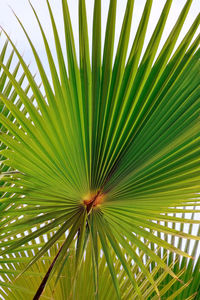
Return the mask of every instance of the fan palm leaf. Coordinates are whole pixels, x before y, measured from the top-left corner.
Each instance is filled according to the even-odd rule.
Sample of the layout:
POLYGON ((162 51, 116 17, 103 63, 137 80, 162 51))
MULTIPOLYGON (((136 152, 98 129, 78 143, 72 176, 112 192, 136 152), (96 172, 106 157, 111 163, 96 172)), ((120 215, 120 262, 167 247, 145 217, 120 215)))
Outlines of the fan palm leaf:
MULTIPOLYGON (((172 1, 167 0, 151 38, 143 55, 144 43, 152 2, 147 0, 129 56, 127 57, 134 1, 128 0, 115 57, 114 50, 116 11, 117 0, 110 0, 103 53, 101 58, 101 1, 96 0, 94 6, 92 49, 90 62, 90 54, 85 1, 79 0, 79 61, 78 61, 68 5, 66 0, 62 0, 62 6, 67 57, 67 64, 65 58, 50 3, 46 0, 51 22, 58 63, 56 67, 47 38, 36 12, 31 4, 42 36, 50 70, 51 80, 47 74, 35 47, 21 21, 17 18, 26 36, 32 51, 42 83, 41 88, 37 83, 28 66, 7 34, 8 39, 23 71, 22 80, 16 80, 16 70, 12 73, 9 69, 9 63, 3 63, 4 49, 0 61, 3 77, 9 80, 10 88, 14 88, 14 97, 1 88, 1 106, 6 108, 7 114, 1 111, 2 128, 1 133, 3 165, 1 193, 1 256, 10 255, 25 245, 36 252, 27 265, 22 264, 18 271, 24 272, 30 268, 43 268, 44 258, 54 248, 54 256, 51 264, 39 287, 33 299, 39 299, 45 286, 58 274, 56 282, 62 273, 64 262, 68 261, 70 247, 74 246, 73 263, 64 271, 71 274, 73 288, 70 293, 80 293, 76 287, 80 266, 87 263, 86 270, 93 273, 94 289, 87 288, 96 298, 100 297, 100 249, 104 254, 104 261, 118 299, 134 297, 149 297, 155 291, 158 297, 168 291, 182 273, 183 269, 174 268, 150 245, 155 245, 176 254, 191 259, 188 249, 183 250, 172 242, 162 238, 160 233, 199 241, 198 235, 171 227, 168 222, 196 224, 199 220, 176 216, 176 213, 184 213, 187 207, 198 205, 199 201, 195 194, 199 191, 199 112, 200 108, 199 63, 199 49, 200 35, 192 40, 200 22, 200 15, 197 16, 187 33, 175 50, 175 45, 192 2, 187 0, 178 19, 160 51, 158 49, 172 1), (130 292, 123 296, 126 292, 119 280, 121 272, 127 280, 130 292), (49 235, 46 243, 42 242, 40 247, 30 242, 45 235, 49 235), (142 272, 141 276, 133 272, 127 255, 142 272), (159 283, 170 276, 174 277, 163 289, 159 289, 159 283), (146 255, 151 262, 152 268, 146 264, 142 256, 146 255), (26 89, 22 86, 23 76, 29 81, 26 89), (19 98, 19 105, 15 102, 15 97, 19 98), (59 242, 64 234, 63 243, 59 242), (3 172, 10 169, 15 172, 3 172), (137 249, 143 253, 141 257, 137 249), (29 88, 32 96, 28 94, 29 88)), ((23 255, 15 259, 23 263, 29 259, 23 255)), ((186 287, 179 287, 172 298, 186 287)), ((197 211, 193 208, 188 211, 193 213, 197 211)), ((186 286, 191 278, 187 278, 186 286)))
MULTIPOLYGON (((55 244, 51 248, 42 259, 39 259, 26 273, 17 278, 17 277, 23 270, 27 262, 38 250, 38 248, 45 244, 45 237, 41 235, 39 243, 33 240, 30 245, 24 246, 5 257, 1 261, 1 275, 4 280, 2 283, 3 290, 2 295, 5 299, 28 299, 34 296, 35 291, 40 283, 41 279, 45 276, 53 258, 65 239, 65 235, 55 244)), ((42 295, 41 299, 71 299, 93 299, 94 295, 94 291, 92 285, 87 283, 93 281, 92 258, 92 254, 93 248, 91 239, 89 238, 84 258, 81 263, 76 282, 74 283, 73 274, 72 270, 75 262, 75 254, 76 250, 75 241, 71 244, 68 254, 62 267, 59 280, 57 276, 54 276, 42 295), (71 289, 74 284, 74 290, 71 289)), ((152 266, 152 260, 148 257, 145 264, 151 271, 153 277, 159 288, 161 299, 195 299, 199 287, 198 276, 197 277, 200 260, 199 257, 196 263, 190 258, 187 263, 187 270, 183 259, 179 256, 167 260, 167 255, 161 255, 162 259, 175 271, 179 279, 184 280, 184 283, 169 276, 167 272, 161 270, 159 266, 152 266)), ((105 275, 99 277, 99 299, 116 299, 114 287, 112 284, 112 280, 108 266, 104 255, 99 255, 98 260, 100 273, 105 275)), ((138 299, 138 295, 133 288, 124 268, 121 268, 121 262, 116 256, 111 246, 109 250, 117 271, 122 300, 123 299, 138 299)), ((137 263, 133 263, 131 257, 127 255, 127 261, 136 280, 141 289, 142 293, 144 299, 158 299, 153 287, 144 274, 140 272, 140 269, 137 263)), ((197 248, 196 242, 191 249, 193 254, 197 248)), ((144 260, 144 252, 140 251, 139 256, 144 260)), ((126 249, 122 249, 123 253, 127 253, 126 249)), ((48 236, 50 239, 51 232, 48 236)), ((131 248, 136 247, 132 245, 131 248)))

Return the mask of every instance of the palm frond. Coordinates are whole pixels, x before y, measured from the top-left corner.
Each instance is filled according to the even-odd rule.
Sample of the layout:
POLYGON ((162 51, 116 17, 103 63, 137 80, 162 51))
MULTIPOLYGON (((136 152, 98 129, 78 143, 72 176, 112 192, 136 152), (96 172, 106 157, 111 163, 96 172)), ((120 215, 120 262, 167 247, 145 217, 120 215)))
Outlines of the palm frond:
POLYGON ((21 275, 13 285, 6 280, 6 272, 3 278, 2 285, 6 295, 17 290, 18 296, 33 292, 24 288, 25 271, 34 273, 35 299, 52 297, 51 279, 59 285, 60 293, 64 292, 62 276, 63 272, 70 278, 71 291, 63 297, 69 300, 72 294, 78 300, 80 290, 86 297, 113 297, 112 289, 116 294, 116 299, 159 297, 166 294, 169 300, 181 296, 192 298, 198 288, 197 279, 191 281, 191 274, 197 272, 199 259, 194 267, 188 247, 184 249, 174 243, 173 237, 199 241, 199 236, 181 229, 177 230, 175 225, 171 228, 169 222, 180 223, 199 224, 199 220, 184 218, 188 206, 198 206, 200 139, 199 113, 200 109, 200 85, 199 78, 200 62, 199 35, 192 41, 200 22, 199 14, 176 50, 175 45, 191 5, 191 0, 186 1, 178 19, 160 51, 158 49, 173 0, 167 0, 144 54, 142 54, 152 2, 147 0, 129 56, 127 56, 134 0, 128 0, 115 56, 114 51, 116 13, 117 0, 110 0, 102 59, 101 54, 101 1, 96 0, 94 6, 92 57, 90 62, 90 54, 85 1, 79 0, 79 62, 77 56, 67 0, 62 0, 62 7, 67 57, 66 62, 50 3, 46 0, 52 27, 58 63, 57 67, 44 31, 36 12, 31 5, 42 36, 50 70, 50 78, 26 30, 20 20, 16 17, 28 40, 41 78, 41 88, 37 83, 28 66, 14 44, 5 32, 12 49, 7 64, 3 61, 8 41, 2 50, 0 65, 2 72, 0 88, 2 157, 1 190, 1 247, 2 263, 10 263, 8 273, 15 264, 13 271, 21 275), (180 286, 177 281, 183 274, 188 259, 190 267, 190 276, 183 277, 185 285, 180 286), (88 285, 80 271, 80 265, 94 280, 94 285, 88 285), (11 72, 9 68, 14 53, 18 60, 15 70, 11 72), (22 254, 12 258, 13 253, 23 252, 23 247, 29 251, 29 255, 22 254), (23 70, 20 79, 16 78, 19 66, 23 70), (104 285, 110 287, 110 281, 114 283, 106 295, 104 285), (100 272, 105 272, 109 280, 101 279, 100 272), (43 278, 36 276, 37 269, 42 270, 43 278), (161 237, 162 233, 172 237, 171 241, 161 237), (40 246, 34 243, 35 239, 42 239, 40 246), (78 288, 79 278, 85 289, 78 288), (25 77, 28 83, 27 87, 22 86, 25 77), (189 283, 193 294, 187 294, 189 283), (69 259, 72 246, 72 266, 69 259), (48 268, 45 259, 52 261, 48 268), (44 243, 44 234, 49 238, 44 243), (43 292, 46 285, 49 292, 43 292), (176 261, 171 257, 175 253, 176 261), (168 250, 171 254, 165 257, 168 250))
MULTIPOLYGON (((99 269, 102 275, 99 278, 99 287, 95 294, 92 261, 92 256, 93 248, 91 239, 89 237, 84 256, 80 263, 79 269, 75 276, 73 270, 76 263, 76 243, 74 239, 65 258, 60 274, 59 281, 56 274, 52 276, 41 297, 43 299, 74 299, 94 299, 97 293, 100 299, 116 299, 114 286, 112 284, 112 278, 105 256, 99 252, 98 259, 99 269)), ((65 240, 64 234, 59 241, 53 245, 49 251, 33 265, 30 268, 24 275, 18 276, 24 269, 28 260, 46 243, 45 236, 41 235, 38 241, 33 240, 30 244, 19 249, 1 259, 1 274, 3 281, 1 281, 1 286, 3 290, 2 295, 5 299, 31 299, 34 295, 42 279, 45 275, 51 263, 53 257, 55 257, 65 240)), ((166 254, 161 254, 161 258, 165 261, 168 266, 174 270, 177 275, 178 281, 157 265, 153 266, 153 262, 150 257, 146 258, 146 264, 147 268, 151 269, 151 274, 160 292, 160 297, 166 299, 195 299, 199 286, 198 276, 199 262, 199 257, 196 263, 191 258, 185 263, 184 259, 179 256, 170 260, 166 254)), ((125 268, 122 268, 121 260, 115 254, 114 247, 109 246, 108 249, 118 275, 118 280, 122 299, 139 299, 138 293, 133 287, 125 268)), ((132 258, 128 253, 127 249, 123 248, 122 253, 127 256, 127 262, 136 283, 140 288, 143 298, 148 299, 158 299, 153 286, 142 272, 137 262, 133 262, 132 258)), ((143 251, 139 251, 139 257, 143 262, 145 255, 143 251)), ((193 255, 197 248, 197 241, 191 249, 193 255)), ((133 251, 136 246, 130 244, 130 247, 133 251)), ((47 235, 48 239, 54 233, 52 232, 47 235)), ((159 256, 159 249, 156 250, 159 256)))

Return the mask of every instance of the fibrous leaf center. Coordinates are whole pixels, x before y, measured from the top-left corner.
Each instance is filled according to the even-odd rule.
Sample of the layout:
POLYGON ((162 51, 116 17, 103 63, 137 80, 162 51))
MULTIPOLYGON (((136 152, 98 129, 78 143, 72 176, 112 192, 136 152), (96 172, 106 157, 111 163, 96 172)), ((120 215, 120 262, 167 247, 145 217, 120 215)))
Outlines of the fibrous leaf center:
POLYGON ((98 190, 96 193, 92 193, 84 197, 83 202, 87 209, 87 213, 89 214, 92 208, 98 206, 96 205, 100 205, 103 201, 104 197, 104 194, 100 191, 102 190, 98 190))

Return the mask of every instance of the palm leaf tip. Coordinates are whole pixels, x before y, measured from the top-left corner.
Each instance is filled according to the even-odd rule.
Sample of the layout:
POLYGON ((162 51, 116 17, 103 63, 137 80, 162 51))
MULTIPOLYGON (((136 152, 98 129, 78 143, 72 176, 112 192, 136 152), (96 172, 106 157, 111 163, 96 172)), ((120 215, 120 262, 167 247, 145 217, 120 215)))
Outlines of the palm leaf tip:
POLYGON ((21 21, 18 19, 31 48, 42 84, 38 85, 28 66, 9 36, 0 53, 0 140, 1 169, 0 182, 1 223, 2 285, 2 297, 6 299, 23 299, 35 294, 34 300, 44 296, 59 299, 93 299, 95 294, 96 299, 137 299, 142 297, 146 299, 156 299, 164 297, 168 299, 192 299, 199 287, 197 277, 199 258, 195 251, 198 246, 199 235, 193 233, 193 228, 199 224, 195 214, 196 209, 187 207, 200 205, 196 195, 199 191, 199 122, 200 100, 199 79, 199 37, 192 41, 200 22, 199 14, 175 51, 175 45, 192 1, 187 1, 178 19, 160 51, 159 46, 172 2, 166 1, 154 31, 143 55, 145 38, 152 5, 152 0, 147 0, 144 9, 129 56, 127 57, 134 1, 128 0, 115 56, 114 51, 117 11, 117 0, 110 0, 102 58, 101 53, 101 0, 95 0, 94 7, 92 49, 89 44, 86 4, 84 0, 79 1, 78 17, 79 21, 79 62, 75 44, 75 39, 67 0, 62 0, 62 6, 67 58, 66 62, 52 8, 47 0, 58 64, 55 63, 49 42, 35 9, 31 6, 38 23, 47 56, 50 75, 21 21), (8 59, 5 55, 9 41, 13 49, 8 59), (11 67, 14 54, 19 60, 13 71, 11 67), (195 240, 194 249, 190 254, 190 238, 195 240), (27 273, 34 286, 29 290, 30 281, 26 277, 27 273), (188 220, 185 215, 187 211, 193 213, 188 220), (13 276, 17 276, 16 282, 11 286, 13 276), (188 239, 184 248, 182 244, 183 239, 188 239), (189 222, 188 232, 183 226, 189 222), (183 272, 187 265, 189 274, 183 272), (179 230, 176 223, 182 223, 179 230), (175 243, 175 235, 180 241, 175 243), (90 63, 90 51, 93 57, 90 63))

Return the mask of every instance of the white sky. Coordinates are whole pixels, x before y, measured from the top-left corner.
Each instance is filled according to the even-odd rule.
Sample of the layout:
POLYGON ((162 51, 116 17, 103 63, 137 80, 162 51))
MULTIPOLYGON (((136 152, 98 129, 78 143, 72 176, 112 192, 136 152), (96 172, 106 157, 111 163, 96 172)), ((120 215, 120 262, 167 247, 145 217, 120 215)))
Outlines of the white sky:
MULTIPOLYGON (((10 8, 11 7, 20 19, 30 35, 33 42, 44 61, 46 61, 44 49, 42 41, 34 15, 29 4, 28 0, 0 0, 0 26, 2 26, 11 37, 14 42, 17 42, 17 46, 25 55, 27 62, 34 61, 32 57, 31 52, 23 32, 18 23, 10 8)), ((50 22, 45 0, 32 0, 31 2, 35 8, 46 32, 48 39, 52 45, 52 52, 54 52, 53 39, 50 22)), ((170 13, 161 42, 161 46, 175 23, 180 12, 187 0, 173 0, 170 13)), ((154 0, 148 29, 146 42, 147 42, 155 26, 162 9, 166 1, 167 0, 154 0)), ((78 49, 78 0, 68 0, 69 8, 71 16, 77 51, 78 49)), ((200 0, 193 0, 190 11, 182 30, 179 40, 180 41, 187 31, 197 15, 200 11, 200 0)), ((133 40, 143 9, 146 0, 135 0, 131 34, 130 40, 133 40)), ((49 0, 52 7, 55 18, 61 37, 64 37, 63 28, 61 4, 61 0, 49 0)), ((116 41, 118 40, 121 26, 127 0, 118 0, 116 30, 116 41)), ((91 46, 92 26, 92 17, 94 0, 86 0, 90 40, 90 44, 91 46)), ((109 1, 105 0, 102 0, 102 31, 104 36, 109 1)), ((115 50, 116 48, 116 42, 115 44, 115 50)), ((64 43, 64 38, 62 40, 64 43)))

